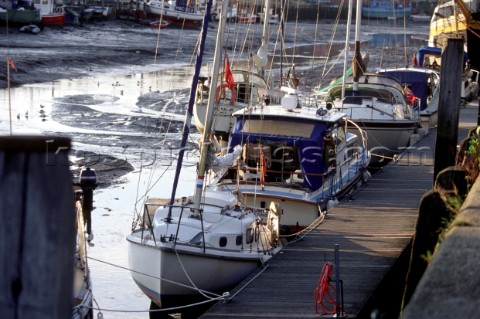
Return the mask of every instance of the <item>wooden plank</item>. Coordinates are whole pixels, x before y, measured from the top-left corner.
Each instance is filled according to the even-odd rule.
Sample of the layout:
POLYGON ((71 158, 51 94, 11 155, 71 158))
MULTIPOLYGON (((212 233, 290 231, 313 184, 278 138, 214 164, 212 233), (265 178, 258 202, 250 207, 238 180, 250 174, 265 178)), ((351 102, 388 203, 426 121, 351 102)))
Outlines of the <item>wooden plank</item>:
POLYGON ((288 244, 279 255, 275 256, 266 269, 253 274, 231 292, 235 297, 227 303, 218 302, 202 315, 202 319, 225 318, 318 318, 314 305, 314 294, 324 262, 334 262, 334 244, 340 244, 340 276, 344 283, 344 294, 346 314, 348 318, 356 317, 373 294, 376 288, 409 244, 413 235, 418 211, 418 205, 423 194, 432 187, 433 177, 433 154, 431 150, 435 139, 435 128, 415 146, 403 153, 398 162, 385 168, 373 176, 371 180, 347 200, 341 202, 328 213, 323 223, 300 240, 288 244), (254 281, 246 285, 253 277, 259 275, 254 281))
POLYGON ((14 318, 63 319, 71 316, 73 300, 73 260, 75 244, 75 215, 73 203, 72 183, 68 160, 69 140, 62 138, 30 137, 0 137, 0 218, 0 271, 2 275, 0 279, 0 318, 14 318))

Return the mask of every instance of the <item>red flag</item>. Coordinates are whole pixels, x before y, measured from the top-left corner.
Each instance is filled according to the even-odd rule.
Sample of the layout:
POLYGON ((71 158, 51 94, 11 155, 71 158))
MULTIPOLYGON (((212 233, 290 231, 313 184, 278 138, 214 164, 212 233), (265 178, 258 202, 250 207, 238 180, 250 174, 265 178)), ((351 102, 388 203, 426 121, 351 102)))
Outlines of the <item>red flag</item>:
POLYGON ((16 73, 17 71, 17 69, 14 64, 13 59, 9 58, 8 59, 8 64, 12 70, 13 69, 16 73))
POLYGON ((413 63, 414 67, 418 67, 418 62, 416 54, 414 54, 413 63))
POLYGON ((235 86, 235 82, 232 74, 230 68, 229 64, 228 55, 225 55, 225 79, 228 85, 230 90, 235 86))

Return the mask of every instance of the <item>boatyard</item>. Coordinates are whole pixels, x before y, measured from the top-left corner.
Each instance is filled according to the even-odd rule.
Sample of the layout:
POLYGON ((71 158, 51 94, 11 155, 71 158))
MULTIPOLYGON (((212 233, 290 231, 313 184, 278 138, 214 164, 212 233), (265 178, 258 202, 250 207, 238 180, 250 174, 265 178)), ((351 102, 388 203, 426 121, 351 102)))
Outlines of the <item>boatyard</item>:
MULTIPOLYGON (((61 24, 46 7, 43 21, 23 29, 15 24, 0 27, 0 35, 7 39, 0 52, 5 57, 0 80, 0 175, 5 182, 0 187, 0 215, 6 221, 0 230, 0 259, 5 260, 0 286, 10 287, 0 300, 1 318, 78 319, 107 318, 124 319, 263 318, 427 318, 474 317, 480 296, 475 275, 478 267, 478 194, 480 104, 478 98, 480 68, 472 38, 479 25, 473 8, 459 3, 467 28, 446 34, 429 28, 430 21, 408 17, 432 13, 433 5, 371 1, 357 14, 330 2, 328 12, 339 11, 338 20, 317 16, 316 21, 292 19, 295 8, 288 8, 288 23, 280 19, 278 7, 266 0, 268 12, 258 7, 218 2, 208 17, 203 6, 184 1, 175 5, 153 0, 129 5, 128 17, 116 8, 57 6, 54 12, 71 16, 61 24)), ((301 7, 318 5, 307 1, 301 7)))

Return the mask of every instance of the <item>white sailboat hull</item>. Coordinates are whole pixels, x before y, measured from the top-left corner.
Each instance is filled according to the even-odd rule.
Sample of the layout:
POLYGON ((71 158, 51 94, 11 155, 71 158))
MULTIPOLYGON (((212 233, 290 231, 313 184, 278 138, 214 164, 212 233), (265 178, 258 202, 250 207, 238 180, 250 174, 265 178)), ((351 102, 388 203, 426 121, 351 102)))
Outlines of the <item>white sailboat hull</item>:
POLYGON ((153 240, 141 241, 142 231, 140 230, 127 237, 129 254, 129 266, 133 279, 141 290, 155 303, 162 308, 182 306, 191 302, 206 299, 199 293, 200 289, 213 298, 215 293, 221 295, 236 285, 259 266, 260 261, 265 257, 263 253, 252 252, 247 248, 243 251, 238 252, 207 248, 204 253, 203 247, 198 246, 194 247, 177 244, 175 249, 173 243, 163 243, 157 240, 156 246, 153 240))
MULTIPOLYGON (((366 131, 368 148, 371 154, 371 158, 370 165, 378 164, 383 161, 389 161, 394 156, 404 151, 409 145, 412 134, 414 134, 417 127, 418 121, 391 121, 387 122, 354 120, 357 125, 366 131)), ((360 134, 358 130, 350 127, 350 131, 354 134, 360 134)))
POLYGON ((166 2, 153 0, 143 3, 146 9, 151 15, 161 16, 166 19, 185 20, 199 23, 203 21, 204 13, 197 10, 193 8, 187 8, 183 11, 176 8, 175 5, 166 2))

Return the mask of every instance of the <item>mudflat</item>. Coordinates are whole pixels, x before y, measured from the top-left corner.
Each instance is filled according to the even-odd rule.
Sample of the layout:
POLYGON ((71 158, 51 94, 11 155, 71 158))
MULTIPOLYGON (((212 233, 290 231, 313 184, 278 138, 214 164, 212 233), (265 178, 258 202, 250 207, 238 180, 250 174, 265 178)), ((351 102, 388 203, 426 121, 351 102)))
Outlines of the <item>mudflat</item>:
POLYGON ((87 23, 82 26, 65 25, 64 27, 46 27, 38 34, 20 32, 19 28, 0 26, 1 47, 0 52, 5 63, 0 63, 0 88, 7 88, 7 66, 6 59, 11 58, 16 69, 10 68, 10 83, 11 87, 27 84, 46 82, 61 79, 76 78, 104 72, 109 69, 130 65, 145 65, 152 64, 159 60, 169 61, 178 60, 183 60, 184 56, 178 54, 177 46, 190 57, 196 43, 195 38, 199 33, 199 29, 183 30, 175 28, 159 31, 144 24, 126 20, 107 20, 87 23))

